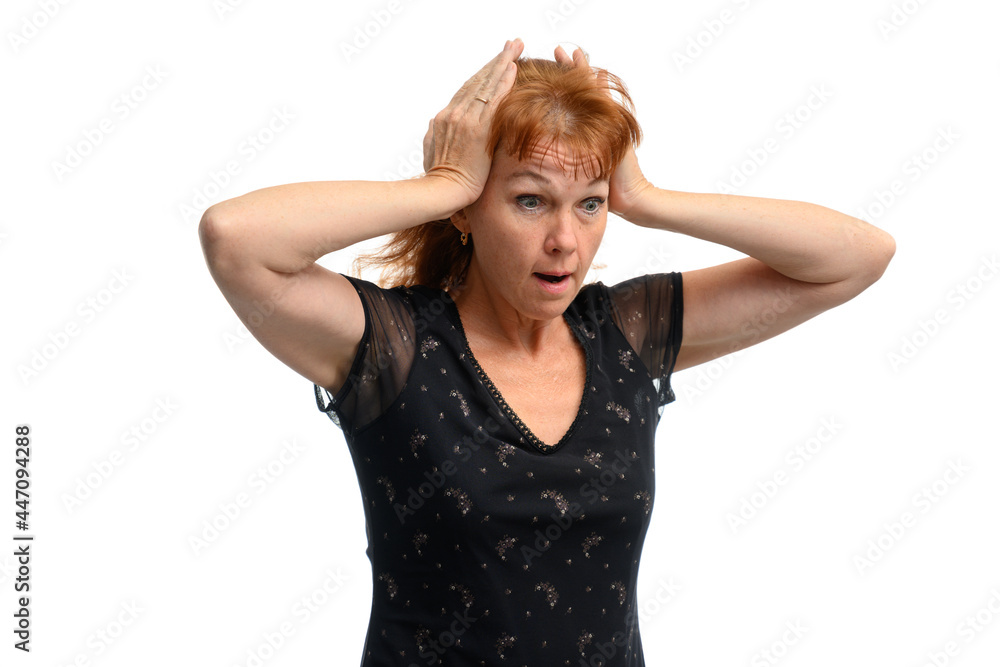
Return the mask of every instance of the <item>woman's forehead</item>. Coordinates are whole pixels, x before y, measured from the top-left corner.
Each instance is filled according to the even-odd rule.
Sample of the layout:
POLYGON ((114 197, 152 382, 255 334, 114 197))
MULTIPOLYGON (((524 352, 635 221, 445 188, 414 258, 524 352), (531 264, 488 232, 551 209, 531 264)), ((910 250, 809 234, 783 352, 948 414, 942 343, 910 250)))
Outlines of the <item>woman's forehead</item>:
POLYGON ((533 147, 531 151, 525 158, 520 160, 506 152, 505 148, 499 147, 494 157, 494 173, 504 181, 522 178, 572 183, 578 181, 590 182, 604 179, 593 178, 601 171, 596 157, 592 155, 568 150, 560 141, 533 147))

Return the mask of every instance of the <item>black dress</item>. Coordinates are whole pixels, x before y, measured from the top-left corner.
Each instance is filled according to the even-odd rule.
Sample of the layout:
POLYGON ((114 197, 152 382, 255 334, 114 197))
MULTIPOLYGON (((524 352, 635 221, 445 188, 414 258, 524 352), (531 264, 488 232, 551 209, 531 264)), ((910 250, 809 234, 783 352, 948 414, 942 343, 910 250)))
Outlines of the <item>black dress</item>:
POLYGON ((610 287, 599 283, 583 286, 564 316, 586 354, 586 385, 575 421, 559 443, 546 447, 513 413, 471 355, 456 306, 445 291, 418 286, 385 290, 367 281, 351 278, 364 304, 366 328, 350 376, 336 396, 314 384, 317 406, 344 430, 363 498, 374 591, 361 667, 472 666, 644 665, 638 625, 637 575, 654 496, 654 435, 662 407, 675 399, 669 382, 682 336, 682 285, 680 273, 645 275, 610 287))

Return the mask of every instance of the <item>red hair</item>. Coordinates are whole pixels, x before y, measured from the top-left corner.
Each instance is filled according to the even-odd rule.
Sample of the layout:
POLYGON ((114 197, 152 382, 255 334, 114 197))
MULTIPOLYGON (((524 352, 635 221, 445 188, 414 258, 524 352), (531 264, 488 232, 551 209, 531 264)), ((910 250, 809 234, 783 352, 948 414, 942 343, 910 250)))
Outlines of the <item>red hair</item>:
MULTIPOLYGON (((598 174, 589 173, 590 163, 584 161, 586 175, 591 178, 607 178, 618 167, 630 147, 639 146, 641 131, 634 114, 634 106, 624 84, 617 76, 599 68, 585 68, 561 64, 553 60, 520 57, 513 87, 497 104, 488 134, 487 153, 492 160, 500 147, 519 160, 527 159, 536 147, 548 148, 555 142, 562 143, 569 155, 588 155, 593 157, 598 169, 598 174), (615 101, 608 93, 609 89, 619 94, 621 102, 615 101), (602 83, 606 75, 607 87, 602 83)), ((368 266, 382 266, 382 287, 419 284, 435 288, 446 289, 462 284, 473 254, 473 243, 462 246, 459 234, 449 219, 428 222, 394 233, 381 251, 361 256, 355 260, 356 271, 368 266)), ((577 174, 578 164, 574 168, 574 179, 577 174)))

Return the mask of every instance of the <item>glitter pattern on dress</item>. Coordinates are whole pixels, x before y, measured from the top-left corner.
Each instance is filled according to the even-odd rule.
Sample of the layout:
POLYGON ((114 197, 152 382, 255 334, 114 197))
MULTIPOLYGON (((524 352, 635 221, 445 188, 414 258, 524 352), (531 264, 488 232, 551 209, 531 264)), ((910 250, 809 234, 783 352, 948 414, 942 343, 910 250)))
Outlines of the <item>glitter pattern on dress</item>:
POLYGON ((570 510, 569 503, 561 493, 553 490, 546 490, 541 493, 541 498, 546 499, 552 499, 554 502, 557 509, 562 517, 570 510))
POLYGON ((590 558, 590 549, 600 543, 604 538, 594 533, 593 533, 582 542, 582 549, 585 557, 590 558))
POLYGON ((465 399, 461 393, 456 390, 452 390, 449 394, 449 396, 457 398, 462 411, 463 416, 467 417, 471 414, 467 403, 465 399))
POLYGON ((507 443, 501 443, 497 449, 497 458, 504 467, 509 467, 509 466, 506 460, 508 456, 512 456, 516 453, 517 449, 514 445, 507 443))
POLYGON ((420 350, 423 358, 428 359, 427 352, 435 350, 439 347, 439 342, 432 337, 427 337, 421 344, 420 350))
POLYGON ((554 608, 558 601, 559 597, 558 593, 553 585, 548 582, 541 582, 534 587, 536 591, 545 591, 546 600, 551 608, 554 608))
POLYGON ((385 487, 385 491, 388 498, 389 502, 393 502, 395 498, 395 491, 391 482, 387 476, 381 476, 376 479, 377 483, 382 485, 385 487))
POLYGON ((518 539, 505 535, 503 539, 498 544, 496 548, 498 554, 503 561, 507 561, 506 551, 513 549, 518 539))
POLYGON ((631 416, 629 410, 613 402, 607 402, 606 409, 613 412, 627 423, 630 421, 631 416))
POLYGON ((645 667, 639 631, 640 607, 636 592, 640 559, 654 497, 653 440, 663 407, 674 400, 669 378, 681 342, 681 274, 656 274, 610 286, 584 285, 564 316, 585 354, 587 377, 578 415, 564 438, 553 446, 540 442, 500 396, 467 347, 458 311, 446 292, 422 287, 384 289, 349 276, 362 302, 368 323, 346 386, 333 392, 314 386, 318 406, 342 430, 353 461, 363 501, 373 584, 368 632, 361 650, 361 667, 422 664, 480 667, 566 666, 645 667))
POLYGON ((418 428, 416 429, 410 439, 410 447, 414 457, 419 457, 418 448, 422 447, 426 441, 427 436, 420 433, 418 428))

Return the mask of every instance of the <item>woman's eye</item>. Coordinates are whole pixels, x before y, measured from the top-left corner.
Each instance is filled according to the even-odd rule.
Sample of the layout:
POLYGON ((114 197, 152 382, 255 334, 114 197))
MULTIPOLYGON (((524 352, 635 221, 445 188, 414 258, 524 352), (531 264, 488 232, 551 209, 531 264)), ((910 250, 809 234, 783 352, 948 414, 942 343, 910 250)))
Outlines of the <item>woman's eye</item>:
POLYGON ((603 204, 604 200, 599 198, 595 198, 588 200, 585 204, 586 210, 590 213, 594 213, 600 210, 601 205, 603 204))
POLYGON ((524 208, 531 209, 537 208, 539 199, 537 196, 531 195, 524 195, 516 198, 517 200, 524 208))

